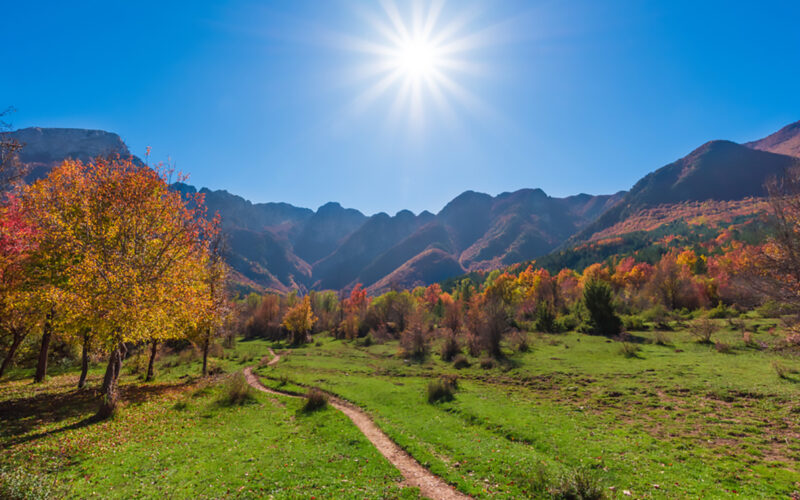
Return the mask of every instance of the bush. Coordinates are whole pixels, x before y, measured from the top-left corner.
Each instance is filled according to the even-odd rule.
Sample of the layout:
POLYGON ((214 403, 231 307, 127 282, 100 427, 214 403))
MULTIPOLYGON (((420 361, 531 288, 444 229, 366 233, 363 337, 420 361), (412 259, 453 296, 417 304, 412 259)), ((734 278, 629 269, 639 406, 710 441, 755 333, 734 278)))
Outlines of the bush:
POLYGON ((0 469, 0 498, 11 500, 47 500, 53 498, 63 498, 64 492, 58 491, 53 479, 43 474, 38 474, 26 471, 22 468, 19 467, 15 468, 6 468, 0 469))
POLYGON ((457 379, 453 376, 443 376, 430 382, 427 387, 427 396, 428 402, 432 404, 442 401, 450 401, 454 399, 454 394, 457 388, 457 379))
POLYGON ((594 474, 584 468, 577 468, 561 475, 550 489, 550 493, 554 499, 573 500, 601 500, 606 498, 603 488, 594 474))
POLYGON ((327 406, 328 400, 326 393, 317 388, 310 388, 306 395, 306 402, 302 409, 303 412, 310 413, 324 408, 327 406))
POLYGON ((222 391, 217 401, 220 406, 233 406, 242 405, 255 400, 254 392, 253 388, 249 385, 243 373, 237 372, 227 378, 223 386, 222 391))
POLYGON ((713 320, 706 318, 701 318, 691 322, 689 326, 689 332, 696 338, 698 342, 707 344, 711 343, 711 337, 718 329, 718 325, 713 320))
POLYGON ((572 331, 576 329, 581 323, 580 318, 574 313, 570 313, 558 317, 555 322, 556 331, 561 332, 572 331))
POLYGON ((457 354, 453 359, 453 366, 457 369, 469 368, 470 364, 469 360, 462 354, 457 354))
POLYGON ((728 354, 732 352, 732 349, 730 345, 726 343, 720 342, 716 342, 715 344, 715 348, 717 352, 728 354))
POLYGON ((626 315, 622 316, 622 320, 625 330, 630 331, 644 331, 649 330, 644 320, 641 316, 635 315, 626 315))
POLYGON ((708 317, 710 318, 717 319, 730 318, 738 316, 738 313, 734 310, 728 307, 720 301, 716 306, 708 311, 708 317))
POLYGON ((513 347, 515 351, 520 352, 527 352, 530 350, 530 346, 527 333, 519 330, 515 330, 511 335, 510 340, 513 347))
POLYGON ((444 333, 440 353, 442 360, 448 362, 454 359, 456 355, 460 354, 461 348, 454 332, 449 329, 444 329, 444 333))
POLYGON ((367 333, 367 335, 362 339, 361 344, 361 345, 365 347, 369 347, 374 344, 374 339, 371 333, 367 333))
POLYGON ((129 374, 134 375, 140 375, 146 373, 148 367, 149 359, 148 355, 145 355, 145 353, 139 353, 126 360, 124 364, 129 374))
POLYGON ((638 357, 638 352, 639 354, 640 349, 637 345, 627 342, 623 342, 620 347, 619 352, 627 358, 631 358, 638 357))
POLYGON ((535 311, 535 317, 534 326, 537 331, 551 333, 557 332, 556 317, 549 303, 540 300, 537 305, 535 311))
POLYGON ((400 344, 403 356, 420 361, 425 359, 429 351, 429 337, 426 331, 426 326, 421 317, 412 318, 410 326, 401 333, 400 344))
POLYGON ((653 342, 658 345, 667 346, 671 345, 671 340, 669 336, 665 332, 657 330, 654 334, 653 342))
POLYGON ((667 310, 662 304, 658 304, 642 312, 641 316, 644 320, 653 324, 656 329, 665 330, 670 330, 671 328, 669 324, 670 318, 669 312, 667 310))
POLYGON ((484 369, 490 369, 494 367, 495 366, 495 362, 493 358, 489 357, 485 357, 480 360, 480 367, 484 369))
POLYGON ((466 335, 466 341, 467 349, 470 355, 474 357, 479 356, 482 350, 482 343, 480 337, 476 334, 472 332, 468 332, 466 335))
POLYGON ((584 289, 584 302, 589 313, 591 325, 594 331, 602 335, 609 336, 618 334, 621 330, 621 321, 614 309, 612 291, 610 285, 600 280, 591 280, 586 285, 584 289))
POLYGON ((789 307, 783 304, 773 300, 768 300, 756 308, 756 312, 763 318, 778 318, 790 312, 789 307))

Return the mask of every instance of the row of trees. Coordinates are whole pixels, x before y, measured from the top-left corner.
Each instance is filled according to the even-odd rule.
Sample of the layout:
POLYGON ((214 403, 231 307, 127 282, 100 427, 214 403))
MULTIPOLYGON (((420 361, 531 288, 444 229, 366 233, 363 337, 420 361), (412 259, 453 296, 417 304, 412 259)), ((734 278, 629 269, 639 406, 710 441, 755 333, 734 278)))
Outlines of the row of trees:
POLYGON ((184 195, 170 189, 168 181, 173 173, 166 168, 140 165, 128 158, 98 158, 92 162, 66 161, 45 178, 28 185, 4 185, 0 214, 0 332, 11 339, 1 370, 7 369, 24 338, 33 331, 42 334, 35 380, 40 383, 46 377, 48 354, 54 335, 82 345, 83 356, 80 386, 84 386, 90 349, 102 352, 107 356, 107 366, 101 391, 104 397, 98 415, 107 416, 114 412, 118 397, 117 385, 123 360, 130 345, 150 344, 154 351, 158 342, 193 335, 204 349, 204 368, 211 337, 224 319, 227 306, 227 268, 223 260, 218 218, 207 218, 202 195, 184 195))
MULTIPOLYGON (((371 298, 359 284, 346 296, 332 292, 311 292, 304 300, 310 307, 309 314, 320 320, 307 324, 307 330, 315 332, 327 331, 338 338, 398 338, 406 351, 413 356, 424 350, 425 339, 436 334, 445 339, 460 339, 472 354, 500 355, 500 341, 512 329, 554 332, 573 329, 613 336, 625 327, 619 315, 636 316, 646 312, 648 317, 668 316, 670 311, 703 309, 724 305, 744 310, 752 308, 771 298, 786 312, 796 312, 800 306, 800 191, 800 172, 790 172, 781 182, 772 185, 770 202, 776 223, 771 237, 759 245, 748 245, 722 236, 696 248, 672 248, 653 263, 638 260, 634 254, 590 265, 581 272, 565 269, 554 275, 544 269, 531 266, 523 270, 492 271, 483 280, 463 279, 445 293, 438 284, 402 291, 392 291, 371 298)), ((295 294, 285 295, 250 296, 240 314, 246 335, 279 339, 288 336, 282 320, 299 300, 295 294)), ((293 337, 293 343, 303 342, 301 338, 293 337)))

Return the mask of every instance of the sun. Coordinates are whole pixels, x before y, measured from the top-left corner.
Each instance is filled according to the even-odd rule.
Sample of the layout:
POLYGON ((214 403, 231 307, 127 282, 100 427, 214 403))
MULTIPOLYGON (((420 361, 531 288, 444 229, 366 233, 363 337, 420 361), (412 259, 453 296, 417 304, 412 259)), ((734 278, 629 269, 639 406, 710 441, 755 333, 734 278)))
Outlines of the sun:
POLYGON ((402 72, 406 77, 411 79, 430 78, 440 71, 440 55, 435 45, 428 40, 424 39, 414 39, 403 42, 397 49, 397 53, 393 60, 397 70, 402 72))
POLYGON ((369 36, 343 36, 343 46, 362 55, 353 74, 355 81, 364 82, 364 89, 353 102, 353 111, 362 111, 376 102, 389 103, 387 119, 402 119, 403 115, 411 125, 422 125, 434 112, 452 122, 458 122, 456 110, 460 107, 479 114, 487 109, 478 97, 469 90, 471 82, 482 74, 482 67, 471 57, 472 53, 491 43, 491 34, 478 30, 469 31, 477 16, 470 11, 459 11, 460 3, 450 11, 445 10, 443 0, 420 0, 398 3, 392 0, 382 0, 380 4, 382 8, 376 11, 359 10, 369 36))

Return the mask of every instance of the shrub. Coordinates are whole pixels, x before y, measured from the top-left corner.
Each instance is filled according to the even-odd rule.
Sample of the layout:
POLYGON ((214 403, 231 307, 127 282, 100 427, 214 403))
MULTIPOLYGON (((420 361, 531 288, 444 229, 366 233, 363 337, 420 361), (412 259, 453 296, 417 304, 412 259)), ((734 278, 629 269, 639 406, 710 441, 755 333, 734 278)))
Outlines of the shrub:
POLYGON ((635 315, 626 315, 622 317, 622 321, 624 326, 626 330, 631 331, 644 331, 649 330, 644 320, 641 316, 635 315))
POLYGON ((663 305, 658 304, 642 312, 641 315, 644 320, 653 324, 656 329, 665 330, 670 330, 671 328, 669 324, 669 313, 663 305))
POLYGON ((655 344, 663 346, 667 346, 671 345, 671 340, 669 336, 665 332, 656 330, 654 334, 654 338, 653 340, 655 344))
POLYGON ((785 305, 773 300, 766 300, 763 304, 756 308, 756 312, 763 318, 779 318, 783 315, 789 312, 789 308, 785 305))
POLYGON ((577 468, 561 475, 550 489, 550 493, 554 499, 573 500, 601 500, 606 498, 604 490, 596 476, 588 470, 584 468, 577 468))
POLYGON ((494 367, 495 366, 495 362, 493 358, 489 357, 486 357, 481 359, 479 365, 480 363, 481 368, 486 369, 490 369, 494 367))
POLYGON ((720 301, 716 306, 708 311, 708 318, 718 319, 729 318, 733 317, 738 316, 738 313, 732 309, 728 307, 720 301))
POLYGON ((728 354, 732 352, 732 349, 730 345, 726 343, 720 342, 716 342, 715 344, 715 348, 718 352, 728 354))
POLYGON ((367 335, 362 339, 361 344, 361 345, 365 347, 369 347, 374 344, 374 339, 371 333, 367 333, 367 335))
POLYGON ((580 325, 581 321, 577 315, 573 313, 569 313, 558 317, 555 322, 556 331, 561 332, 571 331, 576 329, 580 325))
POLYGON ((556 317, 550 304, 545 301, 539 301, 534 312, 535 316, 534 325, 536 330, 542 332, 555 333, 557 330, 556 317))
POLYGON ((614 309, 612 291, 609 284, 599 280, 591 280, 586 285, 584 289, 584 302, 589 313, 591 325, 594 331, 602 335, 610 336, 618 334, 621 330, 621 321, 614 309))
POLYGON ((412 318, 408 327, 401 334, 400 343, 402 354, 406 357, 421 361, 425 359, 429 351, 429 337, 426 331, 426 326, 421 315, 417 313, 412 318))
POLYGON ((718 329, 718 325, 713 320, 706 318, 701 318, 691 322, 689 326, 689 332, 696 338, 698 342, 707 344, 711 343, 711 337, 718 329))
POLYGON ((188 364, 200 358, 200 354, 195 348, 190 346, 182 350, 178 353, 178 364, 188 364))
POLYGON ((461 348, 454 332, 449 329, 444 329, 443 339, 442 341, 440 353, 442 360, 448 362, 454 359, 456 355, 460 354, 461 348))
POLYGON ((640 349, 637 345, 627 342, 623 342, 620 347, 619 352, 627 358, 631 358, 638 357, 638 353, 640 349))
POLYGON ((511 334, 510 340, 513 347, 515 351, 520 352, 527 352, 530 350, 530 346, 527 332, 516 330, 511 334))
POLYGON ((217 401, 220 406, 233 406, 242 405, 255 400, 254 392, 253 388, 249 385, 243 373, 237 372, 227 378, 223 386, 222 391, 217 401))
POLYGON ((468 332, 466 335, 466 341, 467 349, 470 355, 474 357, 479 356, 482 350, 482 343, 480 337, 476 334, 472 332, 468 332))
POLYGON ((306 402, 302 410, 307 413, 317 411, 326 407, 328 402, 327 394, 317 388, 310 388, 306 395, 306 402))
POLYGON ((427 387, 427 396, 428 402, 432 404, 441 401, 450 401, 454 399, 454 394, 457 388, 457 379, 452 376, 442 376, 435 380, 430 381, 427 387))
POLYGON ((457 354, 453 359, 453 366, 457 369, 469 368, 470 364, 469 360, 462 354, 457 354))
POLYGON ((148 366, 149 358, 143 353, 139 353, 126 360, 125 367, 130 375, 140 375, 146 373, 148 366))

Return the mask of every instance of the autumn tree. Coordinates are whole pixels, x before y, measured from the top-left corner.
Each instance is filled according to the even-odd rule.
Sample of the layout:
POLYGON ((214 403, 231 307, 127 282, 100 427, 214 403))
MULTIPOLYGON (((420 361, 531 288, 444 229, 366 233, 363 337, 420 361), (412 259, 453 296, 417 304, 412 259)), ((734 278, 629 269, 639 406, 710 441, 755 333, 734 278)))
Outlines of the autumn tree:
MULTIPOLYGON (((215 217, 212 223, 206 229, 211 237, 206 265, 202 278, 205 284, 204 288, 205 296, 203 302, 202 314, 198 326, 202 349, 202 376, 206 376, 208 372, 207 364, 210 345, 215 334, 223 324, 230 310, 227 293, 227 277, 229 272, 228 267, 224 259, 224 239, 218 229, 220 217, 215 217)), ((151 355, 150 365, 153 365, 154 351, 151 355)), ((154 345, 157 339, 153 339, 154 345)))
POLYGON ((10 366, 21 344, 34 325, 33 312, 35 310, 33 297, 28 292, 27 272, 34 246, 34 228, 25 218, 20 200, 12 195, 0 204, 0 337, 9 337, 8 347, 0 369, 1 377, 10 366))
POLYGON ((57 305, 67 310, 65 314, 81 316, 90 325, 98 347, 109 355, 101 392, 103 397, 98 416, 105 417, 114 413, 118 398, 118 381, 127 344, 177 337, 196 325, 207 305, 208 283, 203 279, 209 258, 207 246, 214 232, 206 219, 202 195, 184 195, 170 189, 167 181, 171 172, 160 168, 140 167, 130 160, 117 157, 109 159, 98 158, 93 162, 66 161, 46 178, 36 182, 26 190, 25 197, 36 224, 40 254, 52 250, 52 242, 57 239, 61 245, 56 258, 63 266, 46 268, 59 274, 58 290, 63 296, 57 305))
POLYGON ((290 341, 292 345, 300 345, 307 342, 309 332, 311 331, 316 320, 311 307, 310 297, 306 295, 302 300, 290 308, 285 315, 282 323, 290 335, 290 341))

